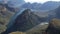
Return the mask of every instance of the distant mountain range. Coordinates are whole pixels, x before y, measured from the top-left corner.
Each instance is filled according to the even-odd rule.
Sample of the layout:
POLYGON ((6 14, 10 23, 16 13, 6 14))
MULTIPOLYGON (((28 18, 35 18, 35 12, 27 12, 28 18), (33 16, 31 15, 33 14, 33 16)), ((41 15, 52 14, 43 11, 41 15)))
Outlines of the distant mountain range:
POLYGON ((14 7, 12 8, 18 7, 25 3, 25 1, 23 0, 9 0, 8 3, 9 8, 10 7, 14 7))
POLYGON ((18 7, 25 3, 25 1, 23 0, 0 0, 0 3, 7 4, 8 4, 9 7, 14 7, 12 8, 18 7))
POLYGON ((9 0, 6 6, 7 8, 11 10, 16 10, 13 8, 20 8, 20 10, 23 9, 27 9, 25 8, 35 10, 40 10, 38 11, 45 10, 43 11, 47 10, 50 11, 48 10, 53 10, 59 7, 60 6, 60 2, 50 1, 43 3, 45 4, 37 3, 28 3, 30 2, 27 3, 23 0, 16 0, 18 1, 14 0, 9 0))
POLYGON ((32 9, 39 9, 39 6, 40 8, 42 4, 40 3, 31 3, 33 4, 29 3, 26 3, 22 5, 21 8, 25 8, 32 9))
POLYGON ((56 14, 55 17, 59 19, 60 19, 60 5, 59 7, 53 10, 50 11, 54 13, 56 14))
POLYGON ((26 8, 31 9, 42 10, 51 10, 55 9, 60 6, 60 2, 49 1, 43 4, 39 3, 31 3, 33 4, 29 3, 26 3, 21 6, 21 8, 26 8))
POLYGON ((0 3, 2 3, 6 2, 8 6, 8 7, 17 8, 21 8, 19 9, 25 8, 37 10, 51 10, 55 9, 60 6, 60 2, 52 1, 45 2, 44 4, 38 3, 28 3, 30 2, 27 3, 23 0, 11 0, 7 1, 7 0, 6 1, 2 0, 0 0, 0 3))
POLYGON ((55 9, 60 6, 60 2, 57 2, 49 1, 45 3, 39 8, 42 10, 51 10, 55 9))

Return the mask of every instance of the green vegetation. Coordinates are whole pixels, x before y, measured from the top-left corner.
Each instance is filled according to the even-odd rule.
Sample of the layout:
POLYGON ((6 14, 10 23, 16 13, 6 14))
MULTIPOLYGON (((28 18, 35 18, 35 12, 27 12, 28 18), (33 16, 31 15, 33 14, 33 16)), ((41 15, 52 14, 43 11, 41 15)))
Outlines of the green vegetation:
POLYGON ((13 14, 8 14, 7 16, 1 15, 0 16, 0 22, 4 25, 6 25, 9 21, 13 14))
POLYGON ((0 33, 5 31, 6 30, 6 26, 2 25, 0 25, 0 33))
POLYGON ((6 5, 0 4, 0 33, 5 31, 7 27, 6 26, 8 23, 10 19, 15 13, 11 11, 8 10, 5 6, 6 5))
POLYGON ((12 32, 9 34, 45 34, 45 30, 47 29, 48 24, 40 26, 39 25, 35 27, 34 27, 31 29, 25 32, 15 31, 17 32, 12 32))
POLYGON ((49 24, 42 25, 38 24, 40 25, 34 27, 34 28, 31 29, 26 32, 28 34, 41 34, 45 33, 45 31, 47 28, 49 24))

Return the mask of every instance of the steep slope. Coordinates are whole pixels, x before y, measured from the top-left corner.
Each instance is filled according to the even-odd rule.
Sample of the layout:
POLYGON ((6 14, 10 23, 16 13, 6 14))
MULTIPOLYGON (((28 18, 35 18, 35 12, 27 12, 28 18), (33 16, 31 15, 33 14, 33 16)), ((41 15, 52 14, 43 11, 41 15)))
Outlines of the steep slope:
POLYGON ((60 19, 60 6, 55 10, 54 10, 56 13, 56 17, 60 19))
MULTIPOLYGON (((54 16, 51 17, 50 15, 52 14, 53 15, 51 12, 47 11, 43 12, 45 11, 37 11, 33 13, 38 16, 39 17, 40 17, 41 22, 49 22, 49 20, 54 16)), ((55 15, 55 14, 54 13, 54 15, 55 15)))
POLYGON ((28 30, 37 25, 40 24, 40 17, 36 16, 34 13, 33 14, 31 10, 27 9, 28 10, 21 11, 14 15, 13 17, 7 26, 7 30, 5 32, 6 34, 11 32, 18 31, 24 32, 28 30))
POLYGON ((26 34, 44 34, 42 33, 46 34, 44 33, 47 28, 49 24, 48 22, 42 22, 42 23, 26 31, 26 34))
POLYGON ((50 11, 51 12, 48 12, 52 14, 49 16, 53 17, 54 15, 55 18, 59 18, 60 20, 60 5, 59 7, 55 9, 50 11))
POLYGON ((1 24, 5 24, 9 22, 8 21, 10 18, 14 13, 9 11, 5 6, 5 5, 0 3, 0 22, 1 24))
POLYGON ((5 6, 4 4, 0 3, 0 33, 6 30, 6 26, 8 23, 12 15, 13 17, 14 13, 14 12, 9 11, 5 6))
POLYGON ((47 31, 47 34, 60 34, 60 19, 55 18, 51 20, 49 25, 46 31, 47 31))

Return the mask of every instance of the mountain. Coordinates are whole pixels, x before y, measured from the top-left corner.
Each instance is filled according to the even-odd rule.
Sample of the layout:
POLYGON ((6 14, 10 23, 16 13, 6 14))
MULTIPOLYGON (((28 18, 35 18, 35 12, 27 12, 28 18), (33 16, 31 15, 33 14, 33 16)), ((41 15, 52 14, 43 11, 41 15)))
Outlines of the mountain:
POLYGON ((11 19, 11 20, 7 25, 7 30, 5 32, 6 34, 12 32, 17 31, 21 31, 22 32, 26 31, 39 24, 40 22, 40 18, 33 13, 32 13, 30 9, 25 9, 27 10, 20 11, 15 14, 11 19))
POLYGON ((38 10, 34 11, 33 11, 35 15, 36 15, 41 18, 42 23, 44 21, 49 22, 51 19, 56 18, 60 18, 60 7, 57 8, 53 10, 47 11, 43 10, 45 11, 36 11, 38 10))
POLYGON ((0 0, 0 3, 6 4, 8 1, 9 0, 0 0))
POLYGON ((12 8, 20 8, 21 9, 26 8, 36 10, 53 10, 60 6, 60 2, 50 1, 43 3, 45 4, 37 3, 28 3, 30 2, 27 3, 23 0, 9 0, 8 2, 7 0, 7 5, 8 9, 14 10, 16 10, 12 8))
POLYGON ((11 17, 14 13, 14 12, 9 11, 6 7, 6 5, 5 5, 1 3, 0 2, 0 34, 1 34, 1 32, 5 31, 6 29, 6 23, 7 25, 11 17))
POLYGON ((60 2, 49 1, 45 3, 39 8, 42 10, 51 10, 55 9, 60 6, 60 2))
POLYGON ((52 18, 59 18, 60 20, 60 5, 59 7, 53 10, 50 10, 49 12, 49 16, 52 18))
POLYGON ((26 3, 22 5, 21 8, 25 8, 32 9, 39 9, 40 6, 41 8, 41 3, 31 3, 33 4, 29 3, 26 3))
POLYGON ((24 32, 36 26, 36 25, 41 24, 43 22, 45 23, 45 22, 48 22, 47 15, 48 13, 47 14, 43 12, 44 14, 42 14, 42 12, 41 12, 41 15, 39 15, 40 13, 38 15, 37 12, 34 12, 31 10, 30 9, 24 9, 24 10, 18 12, 11 18, 11 21, 7 24, 7 30, 4 33, 10 33, 15 31, 21 31, 21 32, 24 32), (43 15, 43 16, 40 16, 43 15), (44 15, 45 14, 45 16, 44 15))
POLYGON ((36 26, 26 31, 27 34, 43 34, 44 33, 45 34, 45 30, 46 30, 49 24, 47 23, 49 22, 41 22, 43 23, 39 24, 36 26))
POLYGON ((58 8, 54 10, 56 13, 56 17, 60 19, 60 5, 58 8))
POLYGON ((46 31, 48 34, 60 34, 60 19, 56 18, 55 18, 51 20, 49 25, 46 31))
POLYGON ((22 5, 26 2, 23 0, 0 0, 0 4, 3 4, 8 10, 12 12, 13 11, 14 13, 17 9, 18 11, 19 6, 20 8, 21 6, 22 5))
POLYGON ((59 7, 53 10, 49 11, 49 15, 50 13, 49 18, 50 19, 52 20, 49 21, 50 23, 47 29, 47 33, 50 34, 60 34, 60 5, 59 7), (53 32, 52 33, 52 31, 53 31, 53 32))
POLYGON ((29 3, 26 3, 21 6, 22 8, 26 8, 38 10, 53 10, 60 6, 60 2, 50 1, 46 2, 44 4, 38 3, 31 3, 33 4, 29 3))
POLYGON ((9 0, 7 3, 9 7, 11 7, 16 8, 14 7, 19 7, 26 2, 23 0, 9 0))

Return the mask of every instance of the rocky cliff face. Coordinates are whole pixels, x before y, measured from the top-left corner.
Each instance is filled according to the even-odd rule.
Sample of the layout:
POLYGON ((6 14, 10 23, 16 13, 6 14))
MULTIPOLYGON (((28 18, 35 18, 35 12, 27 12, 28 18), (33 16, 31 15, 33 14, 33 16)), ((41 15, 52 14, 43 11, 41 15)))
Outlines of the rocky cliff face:
MULTIPOLYGON (((25 31, 39 24, 40 22, 39 18, 35 15, 29 10, 25 10, 22 14, 18 15, 14 21, 14 24, 9 28, 8 32, 11 31, 9 32, 16 31, 25 31), (10 29, 11 29, 11 30, 10 31, 10 29)), ((9 25, 8 24, 8 26, 9 26, 9 25)))
POLYGON ((49 25, 47 29, 47 33, 50 34, 60 34, 60 19, 54 18, 56 19, 53 19, 51 20, 49 25))
POLYGON ((16 18, 13 17, 13 18, 9 24, 7 25, 8 27, 6 31, 4 32, 7 33, 14 32, 15 31, 19 31, 24 32, 30 29, 39 24, 45 20, 44 18, 41 18, 37 15, 33 13, 30 9, 25 9, 27 10, 22 11, 22 14, 21 11, 14 15, 16 18), (43 20, 42 21, 42 19, 43 19, 43 20))
POLYGON ((8 23, 11 17, 14 13, 10 11, 5 7, 7 6, 1 3, 0 4, 0 33, 6 30, 6 26, 8 23))
POLYGON ((0 4, 0 21, 2 24, 6 24, 10 18, 14 13, 10 11, 5 7, 7 6, 1 3, 0 4))

